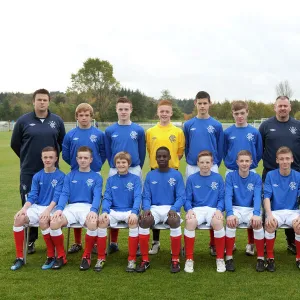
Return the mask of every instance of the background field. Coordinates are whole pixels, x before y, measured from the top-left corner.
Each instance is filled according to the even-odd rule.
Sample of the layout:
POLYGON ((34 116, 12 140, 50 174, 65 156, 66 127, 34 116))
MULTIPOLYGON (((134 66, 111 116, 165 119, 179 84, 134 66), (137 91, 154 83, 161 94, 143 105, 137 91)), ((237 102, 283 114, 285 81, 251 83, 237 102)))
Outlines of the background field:
MULTIPOLYGON (((68 256, 68 264, 60 271, 42 271, 40 268, 45 259, 45 247, 41 235, 36 243, 37 253, 28 256, 28 264, 20 270, 15 272, 10 271, 11 264, 14 260, 15 256, 12 228, 14 214, 21 206, 19 194, 19 161, 17 157, 9 147, 11 132, 0 132, 0 243, 1 247, 0 266, 0 299, 15 299, 19 298, 28 299, 86 299, 90 298, 111 299, 191 299, 211 299, 215 298, 226 299, 299 299, 299 282, 300 274, 295 265, 295 257, 287 252, 283 230, 278 232, 276 244, 276 264, 277 270, 274 274, 265 272, 260 274, 255 271, 256 257, 245 257, 244 250, 247 240, 246 231, 240 230, 237 237, 237 250, 235 254, 236 272, 230 273, 218 274, 215 269, 215 259, 209 255, 208 248, 209 236, 208 232, 197 231, 197 237, 195 249, 195 271, 192 275, 183 272, 184 258, 181 263, 182 271, 178 274, 170 274, 169 269, 170 258, 169 237, 169 231, 161 231, 161 250, 158 255, 152 257, 151 267, 145 274, 129 274, 125 272, 127 261, 127 230, 120 231, 119 242, 121 251, 108 257, 104 270, 100 273, 95 273, 92 269, 85 272, 79 271, 80 258, 82 253, 68 256)), ((67 165, 63 161, 60 168, 65 172, 69 171, 67 165)), ((107 164, 105 165, 102 172, 106 180, 108 169, 107 164)), ((220 170, 222 176, 225 172, 223 165, 220 170)), ((182 162, 181 171, 185 170, 185 164, 182 162)), ((97 258, 93 257, 93 266, 97 258)), ((148 171, 148 168, 144 168, 144 173, 148 171)))

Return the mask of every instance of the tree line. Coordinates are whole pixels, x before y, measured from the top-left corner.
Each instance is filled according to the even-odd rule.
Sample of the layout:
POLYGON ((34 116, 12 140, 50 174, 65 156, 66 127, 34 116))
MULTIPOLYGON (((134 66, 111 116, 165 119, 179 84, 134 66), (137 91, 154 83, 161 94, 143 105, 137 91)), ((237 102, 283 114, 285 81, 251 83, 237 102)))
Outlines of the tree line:
MULTIPOLYGON (((172 96, 168 90, 163 90, 159 99, 148 96, 139 90, 133 90, 122 87, 113 75, 113 66, 107 61, 101 60, 97 58, 89 58, 83 63, 83 67, 73 74, 71 74, 71 83, 66 92, 52 91, 50 108, 52 112, 58 114, 65 122, 72 122, 75 118, 75 110, 77 105, 83 102, 87 102, 93 106, 95 113, 95 119, 98 121, 112 121, 116 119, 115 105, 118 97, 122 96, 126 96, 133 102, 133 107, 132 120, 142 122, 157 119, 156 113, 157 101, 161 99, 168 99, 173 100, 173 120, 185 120, 190 118, 196 114, 194 103, 194 99, 179 99, 172 96)), ((23 114, 32 111, 32 94, 16 93, 0 93, 0 120, 15 120, 23 114)), ((273 104, 267 104, 260 102, 249 100, 249 119, 256 120, 273 116, 274 114, 273 104)), ((209 113, 218 120, 232 122, 231 104, 230 100, 214 102, 213 103, 209 113)), ((300 101, 291 99, 292 109, 291 115, 300 120, 300 101)))

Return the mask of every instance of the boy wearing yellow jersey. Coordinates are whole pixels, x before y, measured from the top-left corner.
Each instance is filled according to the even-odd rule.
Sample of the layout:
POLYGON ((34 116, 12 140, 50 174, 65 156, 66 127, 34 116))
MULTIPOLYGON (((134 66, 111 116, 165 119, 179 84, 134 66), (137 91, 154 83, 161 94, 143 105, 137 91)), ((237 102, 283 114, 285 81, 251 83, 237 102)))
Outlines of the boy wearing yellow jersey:
MULTIPOLYGON (((150 160, 150 166, 152 170, 158 168, 158 165, 156 159, 156 153, 157 149, 163 146, 168 148, 170 152, 171 156, 169 163, 170 167, 178 170, 180 161, 183 155, 185 146, 185 137, 182 129, 177 127, 171 123, 171 116, 173 115, 172 104, 171 100, 161 100, 158 104, 157 110, 157 114, 159 118, 159 122, 154 126, 150 128, 146 131, 146 145, 150 160)), ((149 249, 149 254, 157 254, 160 248, 159 235, 160 231, 153 229, 153 238, 152 247, 150 251, 149 249)))

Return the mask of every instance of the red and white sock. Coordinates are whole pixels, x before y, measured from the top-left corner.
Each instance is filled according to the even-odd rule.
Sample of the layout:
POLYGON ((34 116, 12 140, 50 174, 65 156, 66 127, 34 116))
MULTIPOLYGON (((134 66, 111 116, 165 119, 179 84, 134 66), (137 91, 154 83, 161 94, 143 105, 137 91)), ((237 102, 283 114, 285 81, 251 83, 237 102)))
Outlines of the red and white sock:
POLYGON ((64 258, 66 257, 64 247, 64 237, 61 229, 53 230, 51 228, 50 232, 51 238, 56 248, 57 252, 57 256, 58 258, 62 257, 64 258))
POLYGON ((74 234, 75 242, 76 244, 80 244, 81 246, 82 242, 82 237, 81 239, 82 235, 82 228, 74 228, 74 234))
POLYGON ((41 230, 43 237, 44 240, 47 248, 47 257, 55 257, 55 246, 50 235, 50 228, 48 228, 44 230, 41 230))
POLYGON ((139 241, 140 249, 143 261, 149 261, 149 257, 148 253, 149 249, 150 229, 148 228, 146 229, 139 227, 139 241))
POLYGON ((225 241, 226 255, 226 259, 231 259, 233 255, 233 250, 235 241, 236 233, 236 229, 234 228, 230 228, 226 226, 226 234, 225 241))
POLYGON ((171 249, 172 253, 172 261, 179 261, 180 252, 181 248, 181 238, 182 236, 181 231, 181 227, 177 227, 179 228, 170 228, 171 249))
POLYGON ((215 243, 216 251, 216 258, 219 259, 224 259, 225 241, 225 233, 224 226, 222 229, 217 231, 215 229, 214 232, 215 243))
POLYGON ((264 258, 264 247, 265 241, 264 234, 265 236, 263 228, 261 228, 257 230, 253 229, 254 237, 254 242, 256 247, 257 253, 257 258, 263 260, 264 258))
POLYGON ((191 231, 186 229, 184 229, 184 235, 185 249, 185 253, 186 259, 190 259, 193 260, 194 247, 195 241, 195 230, 191 231))
POLYGON ((252 228, 247 228, 248 240, 248 244, 254 244, 254 232, 252 228))
POLYGON ((118 243, 118 239, 119 229, 111 228, 110 231, 111 241, 112 243, 116 243, 116 244, 118 243))
POLYGON ((214 230, 212 229, 210 229, 210 240, 209 245, 211 246, 215 246, 214 234, 214 230))
POLYGON ((92 231, 92 230, 87 229, 87 231, 85 237, 85 247, 84 252, 82 257, 85 258, 89 258, 90 260, 92 249, 97 240, 98 231, 97 229, 92 231))
POLYGON ((107 241, 107 228, 98 228, 97 248, 98 255, 98 259, 102 259, 105 260, 105 253, 107 241))
POLYGON ((300 260, 300 235, 296 234, 295 233, 295 237, 296 251, 297 251, 296 256, 296 260, 300 260))
POLYGON ((24 226, 18 227, 13 226, 14 237, 16 250, 16 257, 19 258, 23 258, 24 256, 23 252, 24 236, 24 226))
POLYGON ((132 260, 136 261, 136 254, 138 246, 139 238, 139 234, 138 227, 134 228, 129 228, 128 246, 129 252, 128 261, 132 260))
POLYGON ((265 238, 267 254, 267 258, 272 259, 274 259, 274 252, 275 236, 275 231, 274 233, 270 233, 266 231, 265 232, 265 238))

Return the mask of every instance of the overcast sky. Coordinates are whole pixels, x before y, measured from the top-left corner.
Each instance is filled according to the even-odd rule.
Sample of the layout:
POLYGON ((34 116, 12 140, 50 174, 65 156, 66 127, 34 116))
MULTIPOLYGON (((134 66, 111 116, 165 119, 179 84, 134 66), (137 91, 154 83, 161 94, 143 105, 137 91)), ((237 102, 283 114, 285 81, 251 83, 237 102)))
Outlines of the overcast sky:
POLYGON ((198 90, 206 90, 214 100, 250 99, 267 102, 273 101, 275 97, 275 87, 280 81, 288 80, 294 91, 294 98, 300 99, 300 5, 295 1, 255 1, 215 1, 211 0, 203 1, 171 1, 167 0, 137 1, 129 0, 123 1, 75 0, 71 1, 55 0, 49 1, 12 0, 0 2, 0 92, 19 92, 30 93, 39 88, 43 87, 53 91, 65 91, 70 84, 70 75, 80 69, 87 58, 96 57, 102 60, 107 60, 114 66, 114 76, 124 87, 140 90, 149 96, 159 98, 162 89, 168 89, 175 98, 194 98, 198 90))

